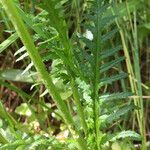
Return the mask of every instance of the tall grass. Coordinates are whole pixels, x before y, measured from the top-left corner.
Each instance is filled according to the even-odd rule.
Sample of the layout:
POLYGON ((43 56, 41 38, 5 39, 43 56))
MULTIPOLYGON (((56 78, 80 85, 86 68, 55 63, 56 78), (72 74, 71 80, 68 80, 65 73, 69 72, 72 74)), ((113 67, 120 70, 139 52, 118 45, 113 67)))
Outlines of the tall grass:
POLYGON ((134 7, 133 17, 131 15, 130 12, 128 3, 126 3, 126 9, 128 14, 127 16, 128 18, 122 18, 125 20, 118 21, 115 22, 120 30, 120 34, 122 41, 124 52, 125 57, 126 55, 126 62, 127 68, 129 75, 129 79, 132 92, 139 96, 139 98, 134 98, 134 102, 136 106, 137 106, 142 109, 140 109, 135 111, 136 113, 136 117, 138 121, 139 127, 140 132, 143 138, 142 139, 143 145, 142 143, 143 148, 141 149, 146 149, 146 133, 145 122, 145 118, 143 100, 142 95, 143 97, 142 90, 141 74, 140 67, 140 62, 139 57, 140 59, 139 50, 138 38, 137 23, 137 14, 135 9, 134 7), (127 19, 129 20, 130 27, 131 28, 127 30, 127 28, 123 25, 123 21, 125 21, 127 19), (127 42, 129 39, 130 41, 132 52, 132 57, 130 56, 129 51, 129 46, 127 42), (131 60, 133 56, 133 64, 132 66, 131 60), (129 30, 131 30, 131 33, 128 31, 129 30), (132 18, 133 18, 133 22, 132 23, 132 18), (132 40, 133 42, 133 43, 131 42, 132 40))

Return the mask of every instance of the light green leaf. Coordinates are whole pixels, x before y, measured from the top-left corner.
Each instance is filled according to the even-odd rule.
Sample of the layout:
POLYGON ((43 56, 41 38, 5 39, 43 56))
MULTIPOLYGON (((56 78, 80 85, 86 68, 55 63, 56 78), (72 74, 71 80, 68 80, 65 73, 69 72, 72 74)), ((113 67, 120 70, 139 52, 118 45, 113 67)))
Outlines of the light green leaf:
POLYGON ((110 94, 110 93, 102 95, 99 97, 101 99, 99 100, 105 103, 110 101, 123 99, 128 98, 128 97, 134 95, 130 92, 119 92, 121 93, 118 92, 116 93, 114 93, 110 94))
POLYGON ((0 53, 4 51, 4 50, 18 39, 18 37, 17 33, 15 33, 10 36, 10 37, 0 44, 0 53))
POLYGON ((9 143, 8 142, 6 138, 0 133, 0 143, 5 144, 9 143))
POLYGON ((146 23, 148 24, 144 24, 143 26, 148 29, 150 30, 150 23, 146 23))
POLYGON ((32 113, 27 104, 25 103, 23 103, 15 109, 15 113, 20 114, 18 115, 31 116, 32 114, 32 113))
POLYGON ((35 79, 36 81, 38 80, 37 75, 34 74, 34 76, 31 76, 31 74, 35 73, 31 71, 30 72, 28 71, 23 74, 24 70, 16 69, 9 69, 7 70, 0 70, 0 79, 7 80, 15 81, 20 82, 26 82, 33 83, 35 79))
POLYGON ((119 139, 120 139, 124 138, 122 139, 126 138, 130 138, 134 140, 139 140, 140 141, 141 140, 141 136, 137 133, 133 131, 129 131, 131 130, 127 131, 123 131, 115 135, 110 141, 115 141, 119 139))

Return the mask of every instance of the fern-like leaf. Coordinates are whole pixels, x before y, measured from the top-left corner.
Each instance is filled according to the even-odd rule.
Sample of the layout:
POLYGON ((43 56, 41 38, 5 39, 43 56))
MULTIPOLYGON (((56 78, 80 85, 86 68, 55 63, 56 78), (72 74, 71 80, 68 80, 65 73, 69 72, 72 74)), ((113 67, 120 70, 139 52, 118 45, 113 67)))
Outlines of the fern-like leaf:
POLYGON ((105 122, 109 124, 110 124, 114 121, 118 120, 121 116, 125 114, 131 110, 135 108, 134 105, 130 105, 128 106, 128 105, 121 108, 117 111, 111 114, 106 118, 105 122))
POLYGON ((128 76, 127 73, 121 73, 119 74, 108 77, 104 78, 103 77, 100 81, 100 87, 101 87, 107 84, 112 84, 112 82, 119 80, 120 80, 127 77, 128 76))
POLYGON ((100 73, 102 73, 108 70, 119 63, 125 59, 125 57, 120 57, 116 59, 105 64, 101 65, 100 69, 100 73))
POLYGON ((121 93, 117 92, 119 93, 108 94, 110 93, 102 95, 99 97, 101 102, 105 103, 115 100, 119 101, 117 100, 128 98, 128 97, 134 95, 130 92, 119 92, 121 93))
POLYGON ((119 133, 114 136, 113 137, 110 141, 115 141, 119 139, 130 138, 130 139, 140 141, 141 140, 141 136, 137 133, 133 131, 127 130, 129 131, 123 131, 119 133))

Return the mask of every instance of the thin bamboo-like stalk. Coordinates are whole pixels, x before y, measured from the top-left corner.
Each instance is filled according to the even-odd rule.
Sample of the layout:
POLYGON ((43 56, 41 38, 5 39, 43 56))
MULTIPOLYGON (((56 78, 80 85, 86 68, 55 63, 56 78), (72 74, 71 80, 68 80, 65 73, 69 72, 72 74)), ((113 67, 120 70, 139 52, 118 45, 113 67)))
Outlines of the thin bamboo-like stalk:
POLYGON ((137 37, 138 38, 137 28, 137 24, 136 11, 134 11, 134 29, 132 35, 133 33, 133 38, 134 44, 133 48, 134 56, 133 54, 134 58, 133 56, 134 60, 134 66, 135 74, 137 81, 137 86, 138 92, 136 93, 140 96, 139 101, 139 105, 141 109, 139 110, 140 112, 139 111, 140 115, 140 118, 141 122, 140 120, 141 127, 140 131, 142 135, 143 138, 142 143, 142 149, 144 150, 148 149, 146 147, 146 131, 145 124, 144 109, 142 96, 143 96, 142 92, 141 79, 140 64, 139 59, 139 54, 138 41, 137 37))
MULTIPOLYGON (((124 53, 124 54, 126 58, 126 62, 127 70, 129 74, 129 78, 131 89, 131 91, 141 97, 133 97, 135 105, 141 108, 140 110, 135 110, 137 118, 140 131, 142 138, 142 149, 145 150, 146 150, 146 142, 145 125, 144 121, 145 122, 143 110, 142 90, 142 86, 140 74, 139 63, 139 58, 137 54, 137 37, 136 33, 137 31, 135 30, 136 26, 135 24, 133 26, 131 19, 131 17, 127 6, 128 15, 130 22, 132 33, 133 34, 134 46, 132 46, 132 48, 136 46, 136 54, 135 51, 133 57, 134 61, 134 70, 133 72, 133 67, 131 63, 131 59, 129 53, 127 44, 125 38, 125 34, 123 29, 120 25, 118 20, 116 18, 116 23, 119 29, 120 34, 122 42, 124 53)), ((114 10, 112 10, 113 12, 114 14, 114 10)), ((135 20, 133 21, 135 22, 135 20)))

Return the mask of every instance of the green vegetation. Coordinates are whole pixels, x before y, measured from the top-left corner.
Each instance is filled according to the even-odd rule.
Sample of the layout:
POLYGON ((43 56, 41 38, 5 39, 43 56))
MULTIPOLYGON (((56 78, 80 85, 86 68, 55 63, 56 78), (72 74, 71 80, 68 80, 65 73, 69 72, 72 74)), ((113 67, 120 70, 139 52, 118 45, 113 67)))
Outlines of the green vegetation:
POLYGON ((98 0, 31 0, 32 1, 25 0, 21 1, 17 0, 0 0, 0 19, 1 23, 0 30, 0 59, 0 86, 0 150, 11 150, 36 149, 41 150, 45 149, 58 150, 134 150, 138 149, 143 150, 147 150, 150 148, 148 132, 149 132, 149 86, 150 88, 149 80, 150 76, 149 67, 149 45, 150 21, 148 17, 150 14, 150 0, 98 0))

